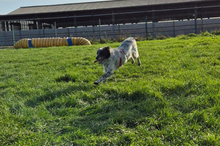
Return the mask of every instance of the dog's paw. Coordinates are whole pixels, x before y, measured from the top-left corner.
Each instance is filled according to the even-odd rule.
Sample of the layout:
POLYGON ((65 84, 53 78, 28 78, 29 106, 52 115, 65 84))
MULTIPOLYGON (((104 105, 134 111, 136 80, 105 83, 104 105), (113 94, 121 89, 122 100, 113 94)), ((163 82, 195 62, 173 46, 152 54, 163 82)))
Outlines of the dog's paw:
POLYGON ((95 81, 94 83, 95 85, 99 85, 99 82, 95 81))

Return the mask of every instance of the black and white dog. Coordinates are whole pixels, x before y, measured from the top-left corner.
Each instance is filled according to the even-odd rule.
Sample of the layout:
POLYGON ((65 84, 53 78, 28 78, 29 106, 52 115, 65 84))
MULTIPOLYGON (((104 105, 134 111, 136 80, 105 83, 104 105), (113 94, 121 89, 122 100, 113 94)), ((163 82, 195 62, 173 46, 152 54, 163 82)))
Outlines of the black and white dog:
POLYGON ((137 44, 135 39, 131 37, 130 37, 128 38, 122 42, 122 44, 117 48, 119 49, 111 49, 109 46, 104 48, 99 48, 97 52, 96 62, 95 60, 94 63, 98 62, 99 64, 103 65, 104 70, 105 74, 98 79, 98 80, 94 82, 94 84, 98 84, 103 81, 105 83, 108 77, 109 78, 112 74, 113 76, 114 71, 116 70, 124 64, 130 59, 131 59, 133 65, 134 63, 134 59, 137 59, 139 67, 141 64, 141 62, 139 58, 139 52, 138 54, 137 44))

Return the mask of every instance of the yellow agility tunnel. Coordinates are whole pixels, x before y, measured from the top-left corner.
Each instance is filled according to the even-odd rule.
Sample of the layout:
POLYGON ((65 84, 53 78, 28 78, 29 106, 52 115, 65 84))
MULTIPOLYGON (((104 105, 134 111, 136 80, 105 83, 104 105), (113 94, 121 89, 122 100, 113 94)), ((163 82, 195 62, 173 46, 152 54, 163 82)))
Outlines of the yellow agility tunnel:
POLYGON ((18 49, 19 48, 35 48, 44 47, 61 46, 69 46, 86 45, 91 45, 90 41, 84 38, 80 37, 68 37, 66 38, 35 38, 29 39, 31 38, 22 39, 18 41, 14 44, 14 48, 18 49))

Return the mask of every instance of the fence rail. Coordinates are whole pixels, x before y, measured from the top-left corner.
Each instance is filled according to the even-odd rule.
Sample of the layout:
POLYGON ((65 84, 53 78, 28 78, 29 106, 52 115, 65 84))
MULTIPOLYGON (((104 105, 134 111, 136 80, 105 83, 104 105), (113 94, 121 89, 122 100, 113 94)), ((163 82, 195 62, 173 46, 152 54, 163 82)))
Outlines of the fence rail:
POLYGON ((24 30, 2 31, 0 33, 0 46, 13 46, 15 42, 21 39, 26 38, 36 38, 59 37, 84 37, 88 39, 114 38, 118 36, 125 37, 131 36, 138 37, 136 36, 143 37, 148 37, 150 36, 155 37, 159 35, 174 37, 181 34, 198 33, 208 31, 220 30, 220 18, 213 18, 211 19, 188 20, 180 21, 171 21, 153 22, 149 22, 134 24, 107 25, 101 25, 101 20, 99 21, 100 25, 99 26, 83 27, 67 28, 57 29, 53 29, 57 27, 50 29, 46 29, 24 30))

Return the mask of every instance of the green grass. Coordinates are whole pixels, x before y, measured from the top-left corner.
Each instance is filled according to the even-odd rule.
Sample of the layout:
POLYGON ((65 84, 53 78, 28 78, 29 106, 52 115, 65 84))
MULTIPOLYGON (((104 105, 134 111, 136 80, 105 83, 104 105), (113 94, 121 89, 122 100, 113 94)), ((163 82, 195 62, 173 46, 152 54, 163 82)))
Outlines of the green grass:
POLYGON ((17 50, 11 49, 0 50, 0 145, 19 145, 23 146, 28 145, 74 145, 78 146, 85 145, 197 145, 220 145, 220 36, 210 35, 196 36, 180 36, 176 38, 171 38, 163 40, 141 41, 138 44, 142 66, 133 65, 129 62, 121 68, 105 83, 94 87, 93 82, 100 77, 103 73, 102 67, 97 64, 93 64, 96 54, 97 48, 109 45, 114 48, 118 46, 120 43, 99 44, 91 46, 40 48, 36 49, 21 49, 17 50))

